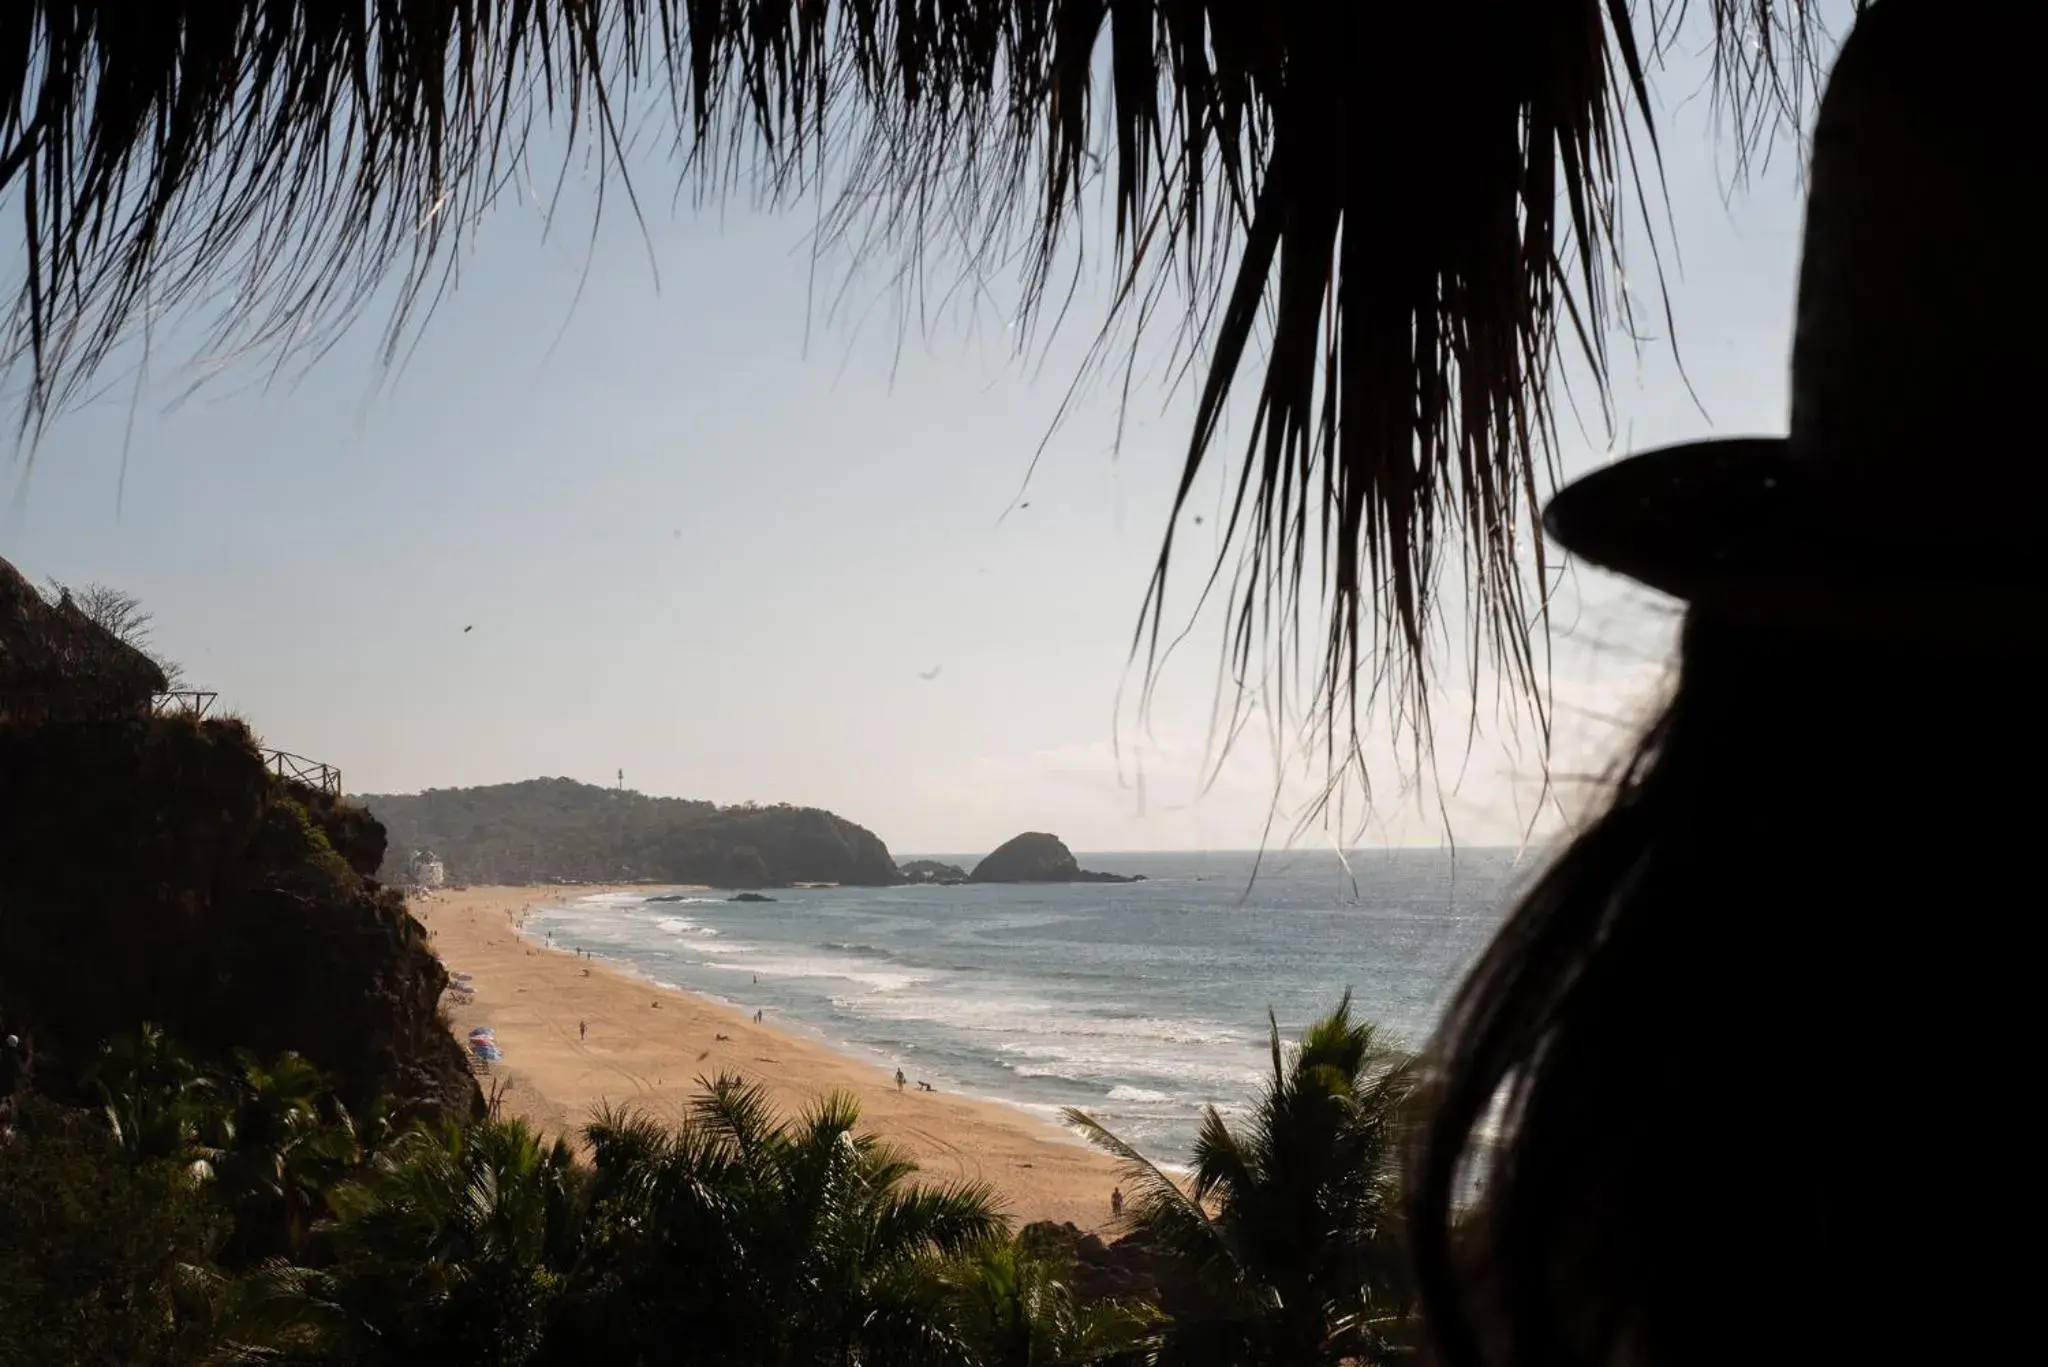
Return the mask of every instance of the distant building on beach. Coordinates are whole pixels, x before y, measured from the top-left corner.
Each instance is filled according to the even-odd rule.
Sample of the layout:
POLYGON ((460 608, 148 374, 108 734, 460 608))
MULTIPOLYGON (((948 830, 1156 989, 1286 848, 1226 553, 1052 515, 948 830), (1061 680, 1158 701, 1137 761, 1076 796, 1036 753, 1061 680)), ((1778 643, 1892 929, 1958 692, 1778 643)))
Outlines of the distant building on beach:
POLYGON ((406 865, 407 880, 412 886, 425 890, 436 890, 442 888, 446 882, 446 872, 444 864, 432 850, 415 850, 406 865))

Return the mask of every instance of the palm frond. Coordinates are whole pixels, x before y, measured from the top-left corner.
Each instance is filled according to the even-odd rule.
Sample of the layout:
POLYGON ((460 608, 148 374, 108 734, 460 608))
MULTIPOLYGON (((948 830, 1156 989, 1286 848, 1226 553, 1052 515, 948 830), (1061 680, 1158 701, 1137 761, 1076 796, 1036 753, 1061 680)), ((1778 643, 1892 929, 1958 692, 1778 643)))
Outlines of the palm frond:
MULTIPOLYGON (((1238 404, 1249 418, 1210 587, 1229 582, 1233 673, 1247 687, 1304 670, 1329 717, 1331 761, 1350 763, 1359 709, 1388 692, 1419 735, 1439 588, 1454 575, 1471 601, 1466 643, 1536 699, 1543 551, 1534 529, 1539 476, 1555 450, 1548 382, 1563 333, 1605 388, 1622 204, 1658 165, 1649 86, 1686 2, 1276 5, 1264 0, 596 0, 154 0, 21 0, 0 12, 0 187, 20 208, 25 265, 0 362, 27 369, 24 421, 33 426, 81 395, 119 346, 170 317, 197 318, 210 353, 310 362, 376 298, 391 301, 384 350, 395 357, 455 279, 463 232, 524 184, 543 133, 595 168, 607 202, 639 207, 624 165, 650 120, 666 119, 680 161, 712 198, 746 182, 784 201, 831 181, 827 239, 903 254, 913 280, 955 264, 970 279, 1014 263, 1024 284, 1020 337, 1065 307, 1068 265, 1106 230, 1117 272, 1114 307, 1143 333, 1167 319, 1205 366, 1173 510, 1182 512, 1238 404), (1105 229, 1091 219, 1096 187, 1114 208, 1105 229)), ((1738 158, 1808 99, 1825 37, 1816 0, 1713 0, 1719 104, 1738 158)), ((1160 549, 1135 648, 1156 668, 1176 542, 1170 529, 1160 549)))
POLYGON ((805 1137, 805 1142, 822 1146, 836 1142, 841 1137, 853 1136, 859 1123, 860 1109, 857 1098, 849 1092, 835 1091, 813 1099, 806 1104, 798 1119, 798 1127, 805 1137))
POLYGON ((1195 1271, 1218 1294, 1244 1284, 1244 1269, 1229 1238, 1201 1202, 1155 1163, 1082 1110, 1068 1108, 1064 1118, 1096 1146, 1116 1159, 1131 1192, 1125 1200, 1125 1223, 1133 1229, 1143 1230, 1151 1241, 1195 1271))
POLYGON ((216 1326, 229 1362, 258 1362, 341 1356, 363 1338, 365 1326, 337 1302, 332 1275, 273 1259, 242 1276, 229 1289, 216 1326))
POLYGON ((765 1087, 731 1074, 722 1074, 704 1084, 704 1090, 691 1100, 688 1115, 692 1125, 749 1161, 759 1157, 772 1140, 780 1134, 782 1126, 765 1087))
POLYGON ((872 1264, 879 1266, 929 1252, 953 1256, 1007 1230, 994 1186, 984 1182, 961 1182, 943 1186, 913 1185, 891 1193, 875 1214, 865 1253, 872 1264))
POLYGON ((1206 1107, 1191 1157, 1194 1171, 1193 1200, 1200 1204, 1219 1190, 1246 1190, 1255 1182, 1254 1165, 1214 1105, 1206 1107))
POLYGON ((584 1128, 583 1136, 592 1151, 594 1166, 601 1172, 637 1172, 645 1169, 673 1143, 672 1136, 655 1118, 633 1107, 602 1103, 584 1128))

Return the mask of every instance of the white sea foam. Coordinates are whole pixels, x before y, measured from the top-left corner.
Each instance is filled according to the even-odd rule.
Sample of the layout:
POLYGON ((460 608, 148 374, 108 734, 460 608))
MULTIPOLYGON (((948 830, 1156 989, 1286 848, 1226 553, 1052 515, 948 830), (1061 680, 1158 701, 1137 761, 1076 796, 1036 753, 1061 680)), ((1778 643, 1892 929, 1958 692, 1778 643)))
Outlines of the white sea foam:
POLYGON ((1177 1092, 1167 1095, 1189 1106, 1236 1095, 1257 1082, 1257 1069, 1197 1060, 1134 1056, 1110 1057, 1069 1056, 1007 1063, 1008 1070, 1020 1078, 1110 1084, 1110 1089, 1130 1085, 1115 1080, 1135 1076, 1179 1086, 1177 1092))
POLYGON ((925 981, 925 975, 912 971, 887 971, 818 959, 750 958, 744 963, 714 962, 708 966, 735 972, 746 972, 772 979, 800 979, 841 980, 858 984, 875 993, 897 992, 925 981))
MULTIPOLYGON (((1181 882, 1163 858, 1141 871, 1161 874, 1153 883, 1114 888, 841 889, 791 896, 778 908, 729 907, 716 895, 656 904, 640 893, 564 894, 526 925, 624 967, 757 1010, 957 1093, 998 1097, 1055 1120, 1066 1105, 1081 1106, 1155 1158, 1183 1158, 1209 1101, 1230 1115, 1256 1095, 1267 1070, 1265 1009, 1276 1006, 1287 1038, 1352 983, 1362 1017, 1381 1021, 1392 1038, 1413 1042, 1427 1035, 1440 999, 1493 927, 1503 881, 1464 856, 1454 896, 1439 856, 1405 856, 1372 864, 1358 889, 1270 863, 1251 886, 1250 862, 1198 855, 1181 882)), ((1106 855, 1092 866, 1124 868, 1106 855)))
POLYGON ((976 983, 957 992, 911 994, 880 1002, 862 1004, 862 1010, 900 1021, 928 1021, 956 1028, 1008 1035, 1023 1030, 1037 1037, 1116 1039, 1152 1046, 1242 1047, 1257 1041, 1254 1035, 1214 1023, 1158 1016, 1116 1016, 1063 1006, 1023 993, 1004 993, 1001 985, 976 983))
POLYGON ((1183 1099, 1173 1094, 1145 1088, 1123 1085, 1112 1086, 1108 1094, 1108 1100, 1115 1101, 1161 1103, 1174 1103, 1183 1099))

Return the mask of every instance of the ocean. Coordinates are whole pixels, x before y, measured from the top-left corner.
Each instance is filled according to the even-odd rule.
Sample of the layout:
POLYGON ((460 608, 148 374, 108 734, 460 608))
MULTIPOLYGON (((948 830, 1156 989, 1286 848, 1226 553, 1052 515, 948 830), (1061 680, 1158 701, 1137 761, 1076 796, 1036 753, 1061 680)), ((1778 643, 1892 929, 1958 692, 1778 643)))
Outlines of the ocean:
MULTIPOLYGON (((915 886, 773 891, 774 903, 734 903, 722 891, 657 902, 657 891, 575 895, 531 914, 527 935, 586 951, 657 982, 716 997, 945 1090, 1002 1100, 1053 1118, 1066 1106, 1081 1106, 1159 1162, 1183 1162, 1206 1104, 1231 1114, 1253 1097, 1269 1068, 1267 1011, 1289 1038, 1351 988, 1357 1011, 1402 1046, 1425 1039, 1453 986, 1496 926, 1510 894, 1533 870, 1536 856, 1487 849, 1368 851, 1341 860, 1334 852, 1083 854, 1082 867, 1147 876, 1137 884, 915 886)), ((973 857, 929 856, 971 868, 973 857)))

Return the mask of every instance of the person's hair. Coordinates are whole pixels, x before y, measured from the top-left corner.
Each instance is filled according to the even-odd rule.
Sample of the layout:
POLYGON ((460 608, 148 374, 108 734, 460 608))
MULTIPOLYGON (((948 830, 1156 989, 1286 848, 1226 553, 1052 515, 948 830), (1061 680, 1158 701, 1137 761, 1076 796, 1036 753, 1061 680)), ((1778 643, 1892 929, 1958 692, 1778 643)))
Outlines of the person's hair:
POLYGON ((2040 1031, 2023 1019, 2032 960, 2002 928, 2020 855, 2039 839, 2041 760, 2038 661, 1823 640, 1729 624, 1689 614, 1673 694, 1617 777, 1609 804, 1529 888, 1458 991, 1427 1057, 1429 1080, 1408 1178, 1409 1239, 1434 1361, 1444 1367, 1859 1361, 1858 1347, 1984 1294, 1962 1227, 2022 1181, 1997 1129, 2034 1088, 2015 1085, 2015 1049, 2040 1031))

